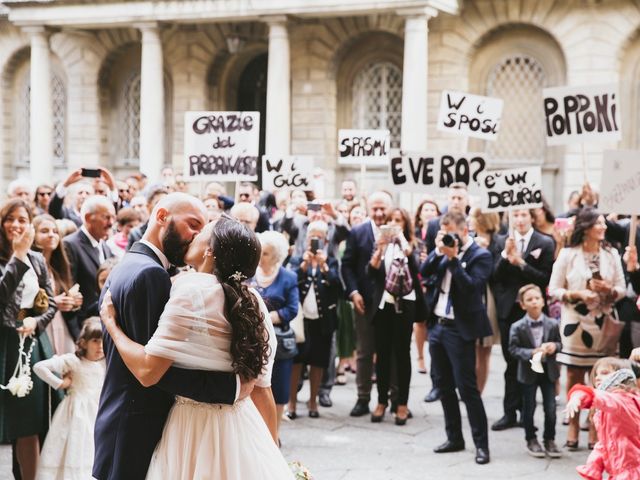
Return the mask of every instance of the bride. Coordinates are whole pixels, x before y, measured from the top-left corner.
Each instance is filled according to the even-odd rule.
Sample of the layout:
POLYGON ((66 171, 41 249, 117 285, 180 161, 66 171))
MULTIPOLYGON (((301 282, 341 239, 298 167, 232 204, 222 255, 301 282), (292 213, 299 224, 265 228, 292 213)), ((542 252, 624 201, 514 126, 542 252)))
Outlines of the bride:
POLYGON ((259 295, 244 284, 243 280, 253 277, 261 255, 260 243, 254 233, 241 223, 223 216, 216 224, 210 223, 193 240, 185 257, 186 263, 195 267, 197 271, 178 276, 173 284, 170 297, 153 336, 145 346, 135 343, 119 328, 109 292, 105 297, 100 314, 107 330, 127 367, 143 386, 155 385, 173 363, 180 368, 235 372, 245 379, 258 379, 251 397, 231 405, 205 404, 178 396, 164 427, 162 437, 155 450, 147 474, 147 479, 293 479, 293 475, 276 444, 276 410, 270 387, 271 373, 276 347, 275 335, 265 306, 259 295))

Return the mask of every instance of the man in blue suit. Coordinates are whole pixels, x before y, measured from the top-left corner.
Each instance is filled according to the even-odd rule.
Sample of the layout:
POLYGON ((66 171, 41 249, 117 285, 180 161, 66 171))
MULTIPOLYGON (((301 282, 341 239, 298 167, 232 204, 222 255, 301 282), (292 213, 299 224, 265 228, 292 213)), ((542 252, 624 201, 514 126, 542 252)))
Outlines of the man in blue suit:
POLYGON ((489 459, 487 417, 477 385, 475 370, 475 340, 492 334, 484 301, 487 281, 492 273, 493 262, 490 252, 478 246, 469 235, 465 215, 460 212, 450 212, 441 217, 441 228, 436 238, 435 249, 423 263, 421 273, 423 277, 435 275, 435 284, 428 294, 431 316, 429 320, 429 347, 432 360, 432 368, 438 368, 437 386, 442 392, 441 402, 444 410, 447 441, 434 449, 437 454, 464 450, 465 445, 462 433, 460 410, 455 389, 459 391, 461 399, 465 403, 476 449, 475 461, 479 464, 487 464, 489 459))
POLYGON ((367 202, 369 213, 369 219, 351 230, 347 240, 346 248, 342 259, 341 272, 347 295, 354 305, 355 317, 357 364, 356 380, 358 393, 358 399, 350 414, 352 416, 362 416, 369 413, 369 405, 372 386, 373 362, 373 356, 375 349, 373 318, 378 306, 373 300, 374 286, 373 276, 366 273, 366 266, 370 261, 380 235, 380 226, 384 225, 392 206, 391 197, 386 192, 378 191, 370 195, 367 202))
MULTIPOLYGON (((109 336, 105 332, 104 345, 107 367, 95 428, 95 453, 93 476, 99 480, 114 479, 120 480, 145 478, 152 454, 161 436, 166 419, 177 395, 208 403, 233 404, 235 400, 249 395, 255 382, 241 383, 235 374, 170 368, 156 386, 144 388, 127 368, 109 336)), ((172 266, 183 266, 186 250, 193 239, 206 223, 206 210, 198 199, 182 193, 173 193, 163 198, 155 207, 144 235, 140 241, 135 243, 109 277, 103 291, 110 290, 119 323, 125 334, 138 343, 146 344, 156 330, 160 316, 170 295, 171 281, 167 270, 172 266)))

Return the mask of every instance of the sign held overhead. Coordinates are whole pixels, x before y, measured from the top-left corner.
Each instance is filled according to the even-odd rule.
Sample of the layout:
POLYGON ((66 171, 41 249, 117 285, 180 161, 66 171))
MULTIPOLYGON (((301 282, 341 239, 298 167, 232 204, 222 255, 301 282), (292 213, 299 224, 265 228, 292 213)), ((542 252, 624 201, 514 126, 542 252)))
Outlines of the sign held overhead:
POLYGON ((444 90, 442 94, 437 125, 438 131, 449 132, 459 135, 489 140, 496 140, 499 131, 503 105, 503 99, 482 96, 461 92, 444 90))
POLYGON ((622 150, 620 151, 605 151, 603 155, 603 162, 602 169, 603 173, 601 182, 599 208, 602 212, 626 215, 640 215, 640 151, 622 150))
POLYGON ((259 126, 260 116, 259 112, 185 112, 185 170, 184 174, 186 179, 198 179, 204 177, 224 181, 253 181, 258 179, 257 168, 259 148, 259 126))
POLYGON ((389 130, 365 130, 339 129, 339 163, 348 165, 387 166, 389 161, 390 141, 390 134, 389 130))
POLYGON ((311 190, 313 183, 313 177, 314 163, 312 157, 304 156, 263 156, 262 160, 262 186, 264 190, 272 191, 284 188, 311 190))
POLYGON ((528 209, 542 206, 542 181, 541 168, 538 166, 496 171, 486 171, 480 174, 480 182, 482 203, 481 207, 483 212, 497 212, 518 209, 528 209))

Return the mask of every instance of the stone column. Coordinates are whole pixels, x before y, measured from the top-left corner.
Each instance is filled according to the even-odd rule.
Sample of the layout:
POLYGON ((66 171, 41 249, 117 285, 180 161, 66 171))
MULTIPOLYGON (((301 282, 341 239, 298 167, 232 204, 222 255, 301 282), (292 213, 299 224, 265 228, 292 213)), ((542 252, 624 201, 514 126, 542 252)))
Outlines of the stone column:
POLYGON ((155 23, 136 25, 142 33, 140 122, 140 171, 146 175, 152 183, 159 179, 165 160, 165 122, 164 115, 165 105, 164 92, 163 55, 159 26, 155 23))
POLYGON ((398 14, 405 17, 405 29, 403 71, 401 148, 405 152, 424 152, 427 148, 428 101, 428 20, 437 15, 437 10, 428 7, 399 11, 398 14))
POLYGON ((290 48, 285 16, 278 16, 265 19, 269 26, 268 72, 267 77, 267 96, 266 119, 260 119, 261 122, 266 121, 265 154, 270 155, 288 155, 290 151, 290 126, 290 48))
POLYGON ((51 59, 49 41, 50 33, 43 27, 28 27, 23 30, 30 35, 31 43, 30 76, 30 172, 32 181, 37 184, 42 183, 51 183, 53 176, 53 127, 51 59))

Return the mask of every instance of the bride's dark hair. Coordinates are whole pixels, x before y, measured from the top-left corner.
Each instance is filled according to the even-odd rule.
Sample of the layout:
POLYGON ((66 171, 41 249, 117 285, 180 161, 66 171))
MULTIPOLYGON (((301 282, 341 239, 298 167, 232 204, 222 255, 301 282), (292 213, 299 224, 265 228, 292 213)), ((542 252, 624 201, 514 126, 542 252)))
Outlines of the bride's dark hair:
POLYGON ((215 224, 211 238, 211 247, 215 259, 213 272, 221 283, 225 297, 225 315, 232 327, 231 350, 234 372, 245 378, 257 378, 266 364, 270 353, 264 321, 258 300, 243 281, 254 276, 261 256, 261 245, 254 232, 236 220, 223 216, 215 224))

